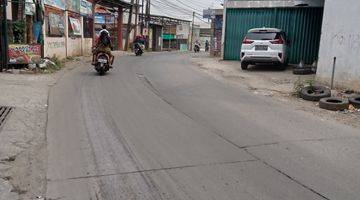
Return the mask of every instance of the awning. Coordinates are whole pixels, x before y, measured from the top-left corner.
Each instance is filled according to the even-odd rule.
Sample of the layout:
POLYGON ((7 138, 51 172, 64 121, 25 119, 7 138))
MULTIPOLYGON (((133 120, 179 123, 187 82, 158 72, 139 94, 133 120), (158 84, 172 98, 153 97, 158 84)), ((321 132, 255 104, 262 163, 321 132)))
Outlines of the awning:
POLYGON ((113 7, 118 7, 120 6, 124 8, 131 8, 133 5, 131 3, 121 0, 100 0, 96 1, 96 3, 97 4, 108 7, 112 8, 113 7))

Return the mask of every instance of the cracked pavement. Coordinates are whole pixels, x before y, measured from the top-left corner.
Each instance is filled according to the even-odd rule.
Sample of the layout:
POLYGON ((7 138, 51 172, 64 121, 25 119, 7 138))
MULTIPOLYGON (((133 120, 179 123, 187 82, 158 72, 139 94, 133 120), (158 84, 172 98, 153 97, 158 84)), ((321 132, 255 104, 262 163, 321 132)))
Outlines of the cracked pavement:
POLYGON ((255 95, 245 87, 233 85, 215 79, 200 71, 191 63, 191 55, 180 53, 147 53, 140 57, 129 55, 116 58, 114 69, 104 76, 98 76, 90 66, 83 65, 65 74, 50 92, 47 134, 47 186, 46 197, 51 199, 74 200, 102 199, 111 200, 128 200, 191 199, 202 200, 217 199, 221 200, 240 199, 293 200, 338 199, 347 200, 358 198, 360 182, 360 145, 359 130, 333 120, 323 120, 311 113, 295 109, 291 106, 267 96, 255 95))
POLYGON ((49 85, 55 81, 55 77, 48 75, 28 75, 0 73, 0 105, 14 107, 14 109, 6 121, 0 132, 0 200, 31 199, 46 192, 46 172, 45 168, 46 162, 46 146, 45 135, 47 112, 47 104, 49 85))

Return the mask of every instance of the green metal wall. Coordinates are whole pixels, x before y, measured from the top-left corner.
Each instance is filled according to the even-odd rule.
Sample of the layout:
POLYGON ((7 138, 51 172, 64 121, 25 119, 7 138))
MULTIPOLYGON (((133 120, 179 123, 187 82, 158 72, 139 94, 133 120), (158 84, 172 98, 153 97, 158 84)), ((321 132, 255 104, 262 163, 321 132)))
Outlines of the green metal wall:
POLYGON ((291 63, 299 63, 302 58, 307 63, 311 63, 317 59, 318 55, 321 31, 323 11, 323 8, 248 8, 244 9, 227 9, 226 27, 225 34, 225 38, 224 59, 229 60, 240 60, 240 52, 242 40, 249 29, 254 28, 268 27, 281 29, 285 31, 290 42, 288 53, 288 61, 291 63))

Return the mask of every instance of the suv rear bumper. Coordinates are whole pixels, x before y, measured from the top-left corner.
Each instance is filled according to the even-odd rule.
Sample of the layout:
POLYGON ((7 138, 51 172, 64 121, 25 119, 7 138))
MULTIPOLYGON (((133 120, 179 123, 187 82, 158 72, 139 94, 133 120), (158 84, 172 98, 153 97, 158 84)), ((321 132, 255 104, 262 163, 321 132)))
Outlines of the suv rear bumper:
POLYGON ((241 52, 241 62, 254 63, 284 63, 283 54, 279 53, 281 52, 276 52, 268 53, 260 55, 252 54, 254 53, 241 52), (282 55, 279 55, 280 54, 282 55))

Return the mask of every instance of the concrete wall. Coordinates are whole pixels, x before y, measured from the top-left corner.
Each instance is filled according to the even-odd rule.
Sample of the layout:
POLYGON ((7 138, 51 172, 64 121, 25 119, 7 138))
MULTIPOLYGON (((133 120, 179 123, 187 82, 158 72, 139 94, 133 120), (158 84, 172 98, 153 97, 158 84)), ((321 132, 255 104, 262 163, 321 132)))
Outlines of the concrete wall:
POLYGON ((183 22, 179 25, 177 25, 176 30, 176 32, 177 38, 182 39, 188 39, 191 33, 190 22, 183 22))
POLYGON ((78 56, 82 55, 82 38, 68 38, 67 41, 66 50, 67 48, 67 56, 78 56))
POLYGON ((360 28, 359 24, 360 14, 360 0, 347 0, 346 3, 336 0, 327 0, 325 4, 322 32, 320 47, 317 77, 318 81, 330 84, 331 77, 332 73, 333 59, 335 56, 337 59, 335 73, 335 82, 336 86, 360 91, 360 28))
POLYGON ((66 46, 65 37, 45 37, 44 52, 44 56, 47 57, 51 57, 55 55, 59 58, 61 59, 66 58, 66 49, 65 44, 66 46))
POLYGON ((91 49, 93 45, 92 40, 92 38, 82 38, 82 54, 85 55, 90 55, 92 54, 91 49))
MULTIPOLYGON (((61 59, 71 56, 91 55, 91 49, 93 45, 92 40, 92 38, 74 37, 76 38, 68 37, 68 25, 69 27, 68 19, 68 15, 66 10, 65 15, 65 36, 63 37, 51 37, 45 36, 44 41, 44 56, 47 57, 51 57, 55 55, 57 57, 61 59)), ((81 18, 81 23, 83 23, 83 21, 81 18)), ((45 31, 44 31, 44 36, 45 34, 46 36, 45 31)), ((45 29, 45 23, 44 25, 44 29, 45 29)))
POLYGON ((11 2, 8 2, 8 4, 6 8, 7 19, 10 20, 12 20, 12 7, 11 2))

